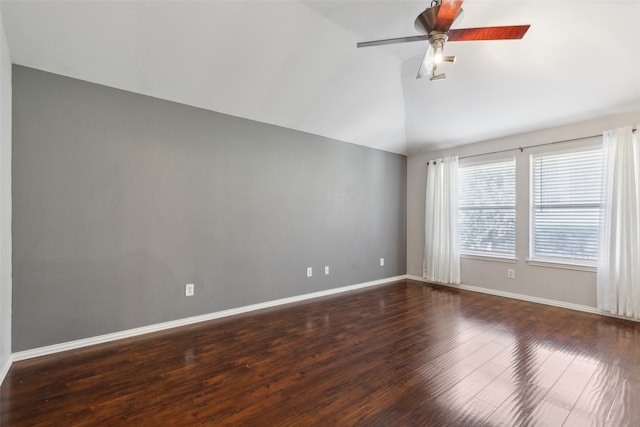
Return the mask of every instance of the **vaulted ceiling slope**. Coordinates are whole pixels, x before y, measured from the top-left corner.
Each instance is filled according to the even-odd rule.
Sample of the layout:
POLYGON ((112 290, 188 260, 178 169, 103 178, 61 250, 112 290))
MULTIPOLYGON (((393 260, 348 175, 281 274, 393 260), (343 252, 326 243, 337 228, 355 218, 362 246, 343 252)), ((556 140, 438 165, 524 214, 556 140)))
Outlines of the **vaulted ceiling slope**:
POLYGON ((465 0, 462 27, 532 24, 528 34, 520 41, 446 43, 446 55, 457 55, 458 62, 441 67, 448 79, 436 82, 414 78, 427 45, 421 42, 356 49, 356 42, 417 34, 412 22, 430 1, 325 0, 321 1, 65 1, 1 0, 2 14, 13 63, 134 92, 399 153, 410 153, 483 140, 633 110, 640 108, 640 32, 636 30, 640 16, 640 0, 606 1, 507 1, 465 0))

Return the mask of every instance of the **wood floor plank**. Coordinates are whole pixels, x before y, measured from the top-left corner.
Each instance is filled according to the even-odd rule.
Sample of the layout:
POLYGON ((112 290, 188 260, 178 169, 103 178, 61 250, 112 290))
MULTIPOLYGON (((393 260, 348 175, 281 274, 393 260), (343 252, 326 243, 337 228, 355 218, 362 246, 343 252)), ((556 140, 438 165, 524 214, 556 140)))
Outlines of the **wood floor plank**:
POLYGON ((640 416, 636 402, 640 399, 640 327, 638 323, 425 284, 409 280, 283 306, 15 363, 0 388, 0 426, 23 426, 168 425, 172 426, 213 425, 293 426, 308 425, 468 426, 521 425, 632 425, 640 416))
POLYGON ((564 408, 553 403, 544 400, 539 404, 538 404, 529 416, 526 424, 530 426, 549 427, 561 427, 569 414, 570 410, 564 408))
POLYGON ((581 395, 587 384, 597 368, 597 364, 587 359, 579 358, 575 358, 560 377, 551 388, 544 398, 545 402, 552 403, 569 411, 573 408, 580 395, 581 395))
POLYGON ((621 385, 612 404, 605 426, 617 426, 638 425, 640 418, 640 383, 630 379, 625 379, 621 385))
POLYGON ((619 391, 625 378, 624 369, 616 365, 612 365, 607 363, 599 362, 589 381, 576 402, 564 424, 565 427, 575 427, 604 426, 609 414, 614 398, 619 391))

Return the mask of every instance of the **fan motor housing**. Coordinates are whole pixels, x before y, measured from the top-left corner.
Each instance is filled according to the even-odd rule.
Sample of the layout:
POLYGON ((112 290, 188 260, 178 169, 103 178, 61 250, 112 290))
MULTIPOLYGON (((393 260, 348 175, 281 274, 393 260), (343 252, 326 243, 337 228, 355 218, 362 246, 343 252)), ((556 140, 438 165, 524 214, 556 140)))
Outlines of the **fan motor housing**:
MULTIPOLYGON (((435 24, 441 5, 426 8, 423 12, 419 14, 415 20, 414 25, 415 28, 419 33, 427 35, 434 31, 435 24)), ((453 22, 455 24, 460 21, 463 15, 463 10, 464 9, 460 8, 453 22)))

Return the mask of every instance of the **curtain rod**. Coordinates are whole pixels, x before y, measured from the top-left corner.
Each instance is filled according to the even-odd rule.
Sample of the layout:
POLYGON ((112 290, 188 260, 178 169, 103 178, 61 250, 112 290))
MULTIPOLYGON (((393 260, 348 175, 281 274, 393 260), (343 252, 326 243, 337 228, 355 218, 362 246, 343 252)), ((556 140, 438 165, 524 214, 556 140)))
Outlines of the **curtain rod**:
MULTIPOLYGON (((512 151, 519 150, 522 152, 525 149, 543 146, 552 145, 571 142, 593 138, 598 137, 603 135, 601 134, 593 135, 564 140, 547 143, 537 144, 527 146, 519 147, 508 149, 500 150, 472 155, 464 156, 460 156, 459 159, 471 158, 481 156, 495 154, 512 151)), ((632 130, 633 133, 636 133, 637 129, 635 126, 632 130)), ((426 162, 430 163, 431 161, 426 162)))
MULTIPOLYGON (((544 146, 577 141, 602 136, 602 134, 596 134, 598 135, 593 135, 582 137, 564 140, 546 143, 532 145, 501 150, 490 152, 472 155, 464 156, 459 157, 459 159, 463 159, 487 155, 519 150, 522 152, 525 149, 536 147, 544 146)), ((635 128, 632 130, 635 132, 635 128)))

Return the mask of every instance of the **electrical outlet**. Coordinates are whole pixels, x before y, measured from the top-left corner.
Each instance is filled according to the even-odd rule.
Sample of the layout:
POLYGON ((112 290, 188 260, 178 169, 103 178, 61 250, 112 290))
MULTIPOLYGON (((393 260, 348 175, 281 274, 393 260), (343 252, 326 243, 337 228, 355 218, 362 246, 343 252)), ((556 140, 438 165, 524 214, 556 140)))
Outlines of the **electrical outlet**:
POLYGON ((307 277, 312 277, 312 267, 308 267, 307 270, 307 274, 306 272, 307 277))
POLYGON ((186 284, 185 287, 185 296, 194 296, 195 290, 195 285, 193 284, 186 284))
POLYGON ((379 262, 380 266, 384 266, 385 265, 384 262, 385 264, 384 258, 380 258, 380 261, 379 262))
POLYGON ((513 269, 507 269, 507 278, 510 279, 515 279, 515 270, 513 269))
POLYGON ((324 269, 324 273, 325 275, 329 275, 329 266, 325 266, 324 269))

